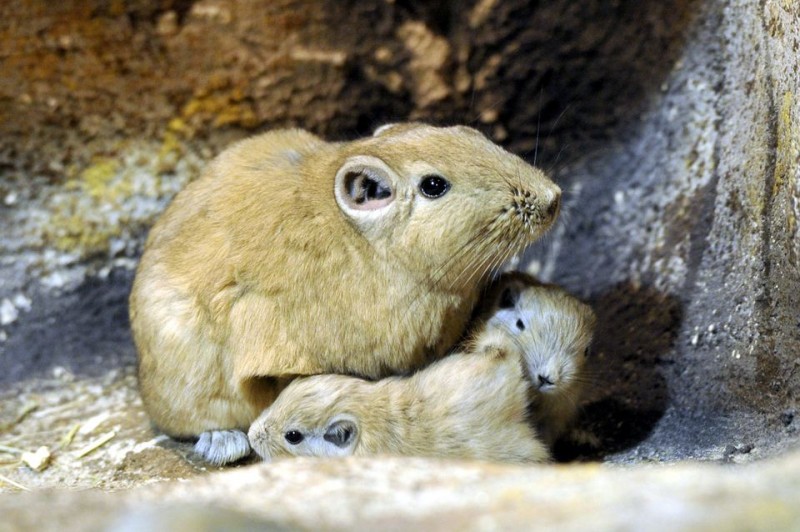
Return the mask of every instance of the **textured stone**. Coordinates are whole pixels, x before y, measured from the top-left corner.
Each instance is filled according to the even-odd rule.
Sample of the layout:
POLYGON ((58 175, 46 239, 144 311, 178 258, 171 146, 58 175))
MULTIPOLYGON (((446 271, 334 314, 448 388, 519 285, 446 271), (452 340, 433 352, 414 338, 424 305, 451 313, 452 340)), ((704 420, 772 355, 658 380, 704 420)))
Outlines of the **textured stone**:
POLYGON ((253 526, 295 529, 482 530, 537 529, 580 530, 796 530, 800 522, 800 454, 794 453, 780 459, 742 466, 726 466, 685 463, 631 468, 591 464, 562 466, 503 467, 488 464, 389 458, 331 460, 293 459, 220 473, 187 482, 162 484, 108 495, 97 492, 43 492, 4 496, 0 501, 4 525, 24 529, 69 531, 108 528, 115 530, 216 530, 227 519, 231 529, 246 530, 253 526))
POLYGON ((697 450, 728 438, 769 446, 797 436, 786 432, 777 419, 782 408, 796 406, 800 381, 797 354, 800 350, 798 240, 796 224, 800 179, 800 106, 795 99, 800 85, 797 49, 800 18, 796 2, 718 2, 698 3, 684 45, 657 93, 652 94, 640 118, 617 130, 617 137, 605 151, 588 155, 562 172, 576 188, 572 203, 576 209, 551 248, 542 251, 542 271, 595 300, 604 328, 598 343, 598 371, 609 385, 600 391, 606 405, 652 413, 653 431, 632 453, 654 457, 699 456, 697 450))

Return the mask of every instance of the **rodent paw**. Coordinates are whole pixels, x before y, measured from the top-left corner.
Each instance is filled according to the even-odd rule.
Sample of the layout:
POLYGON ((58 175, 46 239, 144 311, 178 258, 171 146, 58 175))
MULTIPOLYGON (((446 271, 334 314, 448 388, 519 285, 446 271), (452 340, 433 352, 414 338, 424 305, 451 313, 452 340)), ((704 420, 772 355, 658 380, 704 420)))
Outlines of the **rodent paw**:
POLYGON ((218 466, 228 464, 250 455, 251 449, 247 436, 244 432, 233 429, 231 430, 220 430, 208 431, 201 433, 193 450, 211 464, 218 466))

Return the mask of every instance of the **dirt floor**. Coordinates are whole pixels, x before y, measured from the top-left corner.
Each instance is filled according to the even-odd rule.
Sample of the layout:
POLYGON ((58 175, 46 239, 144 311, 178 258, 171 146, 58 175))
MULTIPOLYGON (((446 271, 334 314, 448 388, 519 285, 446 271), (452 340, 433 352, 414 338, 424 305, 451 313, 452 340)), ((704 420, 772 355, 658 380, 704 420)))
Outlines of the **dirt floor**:
POLYGON ((79 379, 62 368, 55 368, 53 378, 28 381, 0 395, 0 492, 20 491, 47 488, 119 490, 166 480, 189 479, 214 468, 201 463, 192 452, 191 442, 177 442, 160 434, 151 426, 136 388, 136 379, 132 368, 114 371, 101 378, 79 379), (44 463, 38 466, 35 459, 28 456, 41 448, 44 463))
POLYGON ((136 390, 136 377, 130 367, 97 378, 78 378, 61 368, 49 379, 31 379, 0 396, 0 530, 36 530, 62 532, 93 530, 347 530, 358 528, 385 530, 497 530, 539 528, 558 530, 597 530, 650 529, 656 522, 665 530, 797 530, 800 456, 796 453, 754 464, 731 467, 722 463, 749 461, 759 454, 756 449, 722 449, 704 464, 690 461, 631 466, 579 464, 567 467, 523 466, 411 458, 367 457, 332 460, 301 458, 259 465, 252 459, 217 474, 197 461, 188 442, 176 442, 158 434, 151 427, 136 390), (39 471, 23 462, 33 460, 23 453, 42 448, 51 456, 39 471))
MULTIPOLYGON (((192 442, 176 441, 161 434, 151 425, 139 395, 133 366, 113 370, 101 377, 77 377, 62 367, 54 367, 51 377, 29 379, 0 394, 0 493, 54 488, 72 490, 98 489, 104 491, 116 491, 169 480, 187 480, 212 471, 243 467, 256 462, 257 458, 251 457, 228 468, 216 468, 203 463, 192 451, 192 442)), ((589 449, 564 446, 556 448, 557 457, 563 461, 649 462, 646 456, 633 457, 589 449)), ((725 463, 744 463, 763 457, 758 450, 730 445, 724 448, 707 450, 701 461, 725 463)), ((584 409, 584 417, 604 404, 596 403, 584 409)), ((597 423, 585 418, 583 424, 589 429, 597 423)))

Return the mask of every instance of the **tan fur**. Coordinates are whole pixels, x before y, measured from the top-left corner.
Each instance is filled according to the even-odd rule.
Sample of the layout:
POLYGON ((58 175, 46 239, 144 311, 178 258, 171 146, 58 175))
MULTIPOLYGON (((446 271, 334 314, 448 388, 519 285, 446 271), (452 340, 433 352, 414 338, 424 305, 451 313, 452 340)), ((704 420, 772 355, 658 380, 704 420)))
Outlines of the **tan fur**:
POLYGON ((140 386, 146 408, 158 426, 173 436, 192 436, 211 429, 246 428, 294 376, 342 372, 376 379, 424 365, 428 356, 440 356, 457 340, 485 283, 487 270, 541 235, 553 223, 560 190, 540 172, 466 127, 436 128, 420 124, 400 124, 386 128, 373 137, 342 143, 330 143, 302 130, 273 131, 236 144, 214 159, 203 176, 180 192, 150 233, 130 297, 131 324, 140 362, 140 386), (334 194, 336 173, 358 157, 369 157, 385 166, 395 189, 394 203, 378 215, 357 220, 343 211, 334 194), (417 188, 422 176, 433 173, 446 177, 453 186, 445 196, 434 200, 424 199, 417 188))
POLYGON ((474 327, 473 338, 468 343, 472 349, 480 349, 489 338, 493 345, 500 345, 510 349, 512 344, 521 350, 531 382, 531 414, 541 438, 550 446, 572 428, 587 379, 585 371, 586 356, 596 326, 596 316, 590 307, 577 299, 558 286, 545 284, 526 274, 518 272, 510 272, 501 276, 489 290, 482 304, 481 316, 474 327), (503 290, 513 290, 516 300, 513 309, 500 309, 503 290), (552 386, 540 387, 539 374, 544 375, 553 382, 552 386), (523 320, 524 331, 517 328, 517 320, 523 320))
POLYGON ((406 378, 394 377, 375 382, 338 375, 317 376, 293 381, 252 425, 248 435, 253 449, 265 459, 302 455, 371 455, 383 453, 405 455, 467 458, 514 462, 539 462, 549 460, 548 447, 572 425, 582 387, 585 356, 596 323, 592 309, 557 286, 543 284, 528 275, 514 272, 502 275, 490 288, 481 305, 481 312, 463 349, 406 378), (328 427, 341 418, 349 421, 354 428, 354 441, 342 450, 321 440, 328 427), (553 390, 541 391, 532 377, 544 370, 556 382, 553 390), (286 440, 287 431, 300 431, 308 442, 293 445, 286 440), (513 306, 503 308, 502 295, 507 289, 513 294, 513 306), (524 331, 515 327, 517 319, 524 320, 524 331))
POLYGON ((353 445, 340 454, 357 456, 383 454, 461 458, 523 463, 548 461, 549 455, 544 445, 537 439, 535 430, 527 421, 529 385, 523 370, 518 352, 487 345, 481 351, 473 353, 455 353, 406 378, 392 377, 376 382, 338 375, 324 375, 294 380, 251 426, 249 437, 253 449, 266 460, 297 455, 336 455, 339 450, 321 440, 327 426, 335 419, 349 419, 355 427, 353 445), (295 446, 286 441, 285 434, 293 429, 305 434, 305 441, 295 446))

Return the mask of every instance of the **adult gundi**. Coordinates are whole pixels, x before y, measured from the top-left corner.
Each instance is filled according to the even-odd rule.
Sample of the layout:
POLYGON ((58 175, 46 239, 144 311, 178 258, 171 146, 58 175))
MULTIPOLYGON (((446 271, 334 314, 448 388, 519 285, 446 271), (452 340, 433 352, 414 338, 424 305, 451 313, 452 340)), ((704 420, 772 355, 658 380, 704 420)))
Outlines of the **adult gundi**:
POLYGON ((236 143, 211 162, 203 176, 180 192, 150 232, 130 296, 131 324, 139 358, 139 381, 144 404, 156 426, 177 438, 199 437, 196 450, 213 465, 232 462, 250 453, 247 428, 294 377, 330 373, 378 379, 417 368, 442 355, 458 341, 493 270, 545 233, 555 221, 560 208, 560 189, 541 172, 471 128, 461 126, 441 128, 413 122, 380 127, 373 136, 348 142, 327 142, 303 130, 278 130, 236 143))

